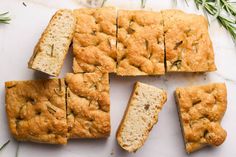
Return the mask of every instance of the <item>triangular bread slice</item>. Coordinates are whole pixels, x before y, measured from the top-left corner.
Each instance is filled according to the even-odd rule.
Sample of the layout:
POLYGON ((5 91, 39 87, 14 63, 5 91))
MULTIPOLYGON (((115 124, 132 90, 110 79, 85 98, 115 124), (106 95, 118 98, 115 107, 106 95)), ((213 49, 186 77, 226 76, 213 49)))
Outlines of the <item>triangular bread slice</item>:
POLYGON ((166 92, 163 90, 143 83, 137 82, 134 87, 133 93, 128 104, 125 114, 118 130, 117 135, 117 140, 120 146, 124 149, 129 152, 134 152, 140 148, 144 143, 148 137, 149 133, 154 125, 155 124, 157 123, 158 119, 158 114, 166 101, 167 97, 166 92))

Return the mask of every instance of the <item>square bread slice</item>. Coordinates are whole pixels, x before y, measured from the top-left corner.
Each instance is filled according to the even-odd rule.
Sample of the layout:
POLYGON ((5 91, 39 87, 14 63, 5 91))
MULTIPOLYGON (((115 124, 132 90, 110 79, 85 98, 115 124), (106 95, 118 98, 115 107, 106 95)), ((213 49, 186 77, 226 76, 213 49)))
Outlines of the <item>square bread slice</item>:
POLYGON ((72 11, 64 9, 65 10, 61 10, 57 11, 50 21, 46 29, 43 33, 34 50, 34 52, 28 64, 28 67, 48 74, 54 76, 58 76, 60 72, 65 58, 70 46, 75 28, 76 20, 74 16, 72 11))
POLYGON ((198 150, 207 145, 217 146, 221 145, 224 141, 227 135, 226 131, 222 128, 220 124, 226 110, 227 102, 227 96, 226 87, 224 83, 215 83, 213 84, 181 88, 177 88, 175 93, 180 122, 185 143, 186 152, 189 153, 198 150))
POLYGON ((110 105, 109 86, 109 82, 108 73, 103 73, 99 71, 95 71, 97 72, 74 74, 70 73, 66 75, 66 82, 68 86, 67 91, 67 111, 68 133, 68 138, 104 138, 109 136, 111 128, 110 123, 110 105))
POLYGON ((42 143, 57 144, 67 144, 67 126, 66 115, 65 84, 63 79, 51 79, 49 80, 20 81, 11 81, 5 83, 6 91, 6 108, 10 130, 12 134, 17 140, 22 141, 30 141, 42 143))
POLYGON ((154 12, 148 11, 137 11, 120 10, 118 13, 118 23, 117 46, 117 63, 118 61, 117 70, 117 74, 123 76, 151 75, 161 75, 165 74, 164 59, 164 40, 163 19, 161 13, 154 12))
POLYGON ((140 148, 144 143, 148 137, 149 133, 154 125, 155 124, 157 123, 158 119, 158 115, 167 99, 167 96, 165 91, 150 85, 145 84, 138 82, 134 85, 134 89, 131 97, 126 109, 124 116, 117 132, 117 140, 120 146, 124 149, 129 152, 134 152, 140 148))
POLYGON ((105 8, 95 8, 97 9, 86 8, 74 10, 74 13, 77 19, 76 29, 75 34, 73 40, 73 52, 74 56, 73 65, 73 69, 74 73, 85 72, 94 72, 97 70, 104 72, 115 72, 116 70, 116 13, 116 9, 111 7, 105 8))
POLYGON ((188 14, 183 12, 179 10, 166 10, 162 12, 164 20, 165 44, 166 58, 166 62, 167 72, 206 72, 215 71, 216 67, 214 63, 214 54, 211 40, 210 39, 208 31, 208 23, 206 19, 202 16, 194 14, 188 14))

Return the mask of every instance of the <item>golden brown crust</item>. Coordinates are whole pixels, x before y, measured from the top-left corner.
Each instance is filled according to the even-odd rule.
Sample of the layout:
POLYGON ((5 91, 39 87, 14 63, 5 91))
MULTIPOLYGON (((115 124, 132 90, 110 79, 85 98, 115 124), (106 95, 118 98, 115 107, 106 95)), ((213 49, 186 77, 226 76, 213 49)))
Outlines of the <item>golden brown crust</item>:
POLYGON ((53 79, 51 80, 22 81, 13 81, 5 83, 6 89, 6 108, 10 130, 13 135, 17 140, 24 141, 32 141, 41 143, 60 144, 67 144, 67 128, 66 115, 65 92, 65 85, 63 79, 53 79))
POLYGON ((180 120, 182 126, 182 130, 186 148, 186 152, 190 153, 203 147, 209 145, 217 146, 223 143, 227 135, 226 131, 221 127, 220 122, 223 117, 226 110, 227 102, 227 95, 226 88, 225 84, 221 83, 214 83, 216 84, 211 84, 203 86, 197 86, 182 88, 177 88, 175 93, 176 99, 178 105, 180 120))
POLYGON ((74 13, 77 19, 76 30, 75 35, 73 39, 73 52, 75 57, 73 67, 74 73, 85 72, 93 72, 98 69, 104 72, 116 72, 116 8, 103 8, 91 9, 85 8, 87 9, 82 9, 74 10, 74 13))
POLYGON ((130 75, 134 76, 139 75, 160 75, 165 73, 164 62, 164 41, 163 20, 161 14, 159 13, 147 11, 126 11, 122 10, 118 12, 118 20, 117 57, 118 66, 117 69, 117 74, 125 76, 130 75))
POLYGON ((211 40, 210 39, 208 31, 208 24, 206 20, 203 16, 192 14, 187 14, 181 11, 177 10, 166 10, 162 12, 164 20, 165 41, 166 55, 166 60, 167 72, 173 72, 177 71, 186 72, 202 72, 215 71, 216 67, 214 63, 214 54, 211 40))
POLYGON ((102 73, 97 71, 93 73, 75 74, 70 73, 66 75, 66 83, 68 84, 67 93, 67 114, 68 130, 68 134, 69 138, 97 138, 108 137, 110 134, 110 109, 109 86, 109 82, 108 73, 102 73))

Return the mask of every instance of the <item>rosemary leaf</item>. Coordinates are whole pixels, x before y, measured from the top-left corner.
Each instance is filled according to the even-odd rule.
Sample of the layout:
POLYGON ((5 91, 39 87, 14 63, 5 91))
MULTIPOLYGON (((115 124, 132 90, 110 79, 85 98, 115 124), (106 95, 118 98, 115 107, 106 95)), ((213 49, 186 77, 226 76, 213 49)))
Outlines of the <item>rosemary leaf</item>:
POLYGON ((27 6, 25 2, 22 2, 22 3, 26 8, 27 6))
POLYGON ((206 0, 202 0, 202 6, 204 7, 206 3, 206 0))
POLYGON ((10 140, 9 140, 3 144, 0 148, 0 151, 9 144, 10 140))
POLYGON ((20 142, 18 142, 16 150, 15 157, 18 157, 19 153, 20 146, 20 142))
POLYGON ((4 16, 8 14, 10 12, 7 12, 0 14, 0 16, 4 16))
POLYGON ((10 12, 6 12, 1 14, 0 15, 0 23, 5 24, 9 24, 10 19, 11 20, 9 16, 8 18, 7 14, 10 12))
POLYGON ((199 11, 199 4, 195 1, 197 0, 194 0, 195 2, 196 7, 199 11))
POLYGON ((174 0, 174 7, 177 7, 178 3, 178 0, 174 0))
POLYGON ((213 19, 217 19, 217 18, 219 15, 221 11, 220 0, 216 0, 215 6, 216 8, 216 12, 213 17, 213 19))
POLYGON ((226 28, 231 35, 234 40, 235 42, 236 40, 236 29, 235 22, 231 21, 230 20, 225 18, 226 17, 219 16, 218 19, 222 26, 226 28))
POLYGON ((146 2, 146 0, 141 0, 141 8, 145 8, 146 2))
POLYGON ((185 0, 186 5, 189 6, 188 1, 189 0, 185 0))
POLYGON ((101 6, 102 8, 104 6, 107 0, 103 0, 101 6))
POLYGON ((232 4, 235 4, 236 2, 231 2, 227 0, 220 0, 221 5, 224 10, 228 13, 234 16, 236 16, 236 7, 232 4))

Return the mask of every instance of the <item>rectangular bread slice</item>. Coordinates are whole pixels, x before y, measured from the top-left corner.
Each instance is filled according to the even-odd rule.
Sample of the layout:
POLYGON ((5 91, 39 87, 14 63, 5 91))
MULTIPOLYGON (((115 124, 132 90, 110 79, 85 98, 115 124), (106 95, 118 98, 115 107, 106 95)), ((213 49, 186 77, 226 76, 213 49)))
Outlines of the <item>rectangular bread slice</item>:
POLYGON ((89 8, 77 9, 73 11, 76 17, 77 21, 75 34, 73 40, 73 55, 74 53, 73 69, 74 73, 87 72, 93 72, 99 70, 103 72, 116 72, 116 29, 117 31, 116 24, 116 9, 111 7, 107 7, 103 8, 99 8, 93 9, 89 8))
POLYGON ((179 10, 166 10, 161 12, 164 20, 165 43, 166 59, 166 72, 206 72, 215 71, 216 67, 214 61, 214 53, 212 43, 209 36, 208 29, 208 23, 205 17, 199 15, 193 14, 188 14, 183 12, 179 10))
POLYGON ((108 73, 103 73, 99 71, 89 73, 84 73, 74 74, 70 73, 66 75, 66 82, 68 86, 67 91, 67 111, 68 133, 68 138, 104 138, 109 136, 111 128, 110 123, 110 103, 109 86, 109 82, 108 73))
POLYGON ((120 146, 124 149, 129 152, 134 152, 140 148, 144 143, 148 137, 149 133, 154 125, 155 124, 157 123, 158 119, 158 115, 167 99, 167 96, 165 91, 150 85, 145 84, 138 82, 137 82, 134 87, 133 93, 127 106, 127 108, 122 121, 117 132, 117 140, 120 146))
POLYGON ((5 83, 6 91, 6 109, 9 125, 10 130, 12 134, 17 140, 22 141, 30 141, 42 143, 55 144, 67 144, 67 126, 66 115, 65 84, 63 79, 50 79, 48 80, 20 81, 11 81, 5 83))
POLYGON ((34 50, 34 52, 28 64, 29 68, 43 72, 53 76, 58 76, 60 72, 65 58, 70 46, 75 28, 76 20, 71 10, 68 10, 64 9, 66 10, 61 10, 57 11, 50 21, 47 27, 43 33, 34 50))
POLYGON ((227 102, 227 96, 226 87, 224 83, 214 83, 212 84, 180 88, 176 88, 175 94, 179 116, 183 136, 185 144, 186 152, 189 153, 200 149, 205 146, 209 145, 214 146, 218 146, 223 143, 228 133, 222 128, 220 124, 226 110, 227 102))
POLYGON ((118 23, 117 46, 117 63, 118 61, 117 70, 117 74, 123 76, 151 75, 161 75, 165 74, 164 59, 164 40, 163 19, 161 13, 149 11, 137 11, 119 10, 118 13, 118 23))

